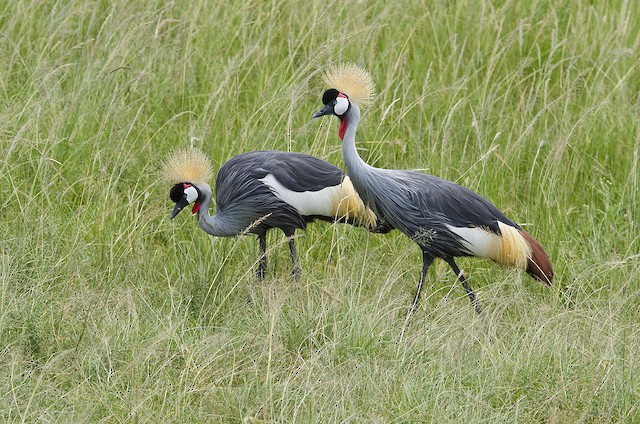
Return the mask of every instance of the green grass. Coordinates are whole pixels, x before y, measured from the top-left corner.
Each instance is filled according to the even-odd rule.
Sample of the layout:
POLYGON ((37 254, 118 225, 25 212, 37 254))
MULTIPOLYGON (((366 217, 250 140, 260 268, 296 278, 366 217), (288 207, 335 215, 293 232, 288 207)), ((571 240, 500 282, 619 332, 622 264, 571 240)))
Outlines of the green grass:
POLYGON ((638 195, 640 136, 640 9, 634 1, 411 1, 393 2, 289 0, 229 2, 15 1, 0 5, 0 369, 0 421, 9 422, 638 422, 640 387, 640 199, 638 195), (210 239, 187 214, 169 222, 168 186, 158 172, 168 152, 192 144, 210 153, 216 168, 231 156, 245 151, 271 148, 311 153, 343 166, 336 121, 309 119, 321 105, 321 70, 338 61, 353 61, 371 70, 380 93, 366 113, 358 135, 362 156, 375 166, 423 170, 458 182, 486 196, 543 243, 552 259, 558 279, 550 290, 521 274, 475 258, 459 261, 486 310, 477 317, 452 273, 442 261, 432 267, 419 311, 407 328, 403 319, 419 278, 420 256, 417 247, 398 232, 379 237, 348 226, 316 223, 298 238, 304 276, 292 282, 287 245, 281 233, 270 234, 269 278, 256 283, 257 242, 253 238, 210 239))

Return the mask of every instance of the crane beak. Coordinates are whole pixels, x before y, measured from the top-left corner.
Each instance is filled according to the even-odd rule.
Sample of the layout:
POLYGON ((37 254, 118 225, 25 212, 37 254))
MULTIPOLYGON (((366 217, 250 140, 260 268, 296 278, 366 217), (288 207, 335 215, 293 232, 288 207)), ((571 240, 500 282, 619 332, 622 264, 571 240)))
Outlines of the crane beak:
POLYGON ((315 113, 312 117, 314 119, 323 116, 333 114, 333 107, 334 107, 332 103, 328 103, 321 109, 315 113))
POLYGON ((175 205, 170 215, 170 219, 173 219, 183 208, 189 204, 189 202, 186 197, 187 196, 183 196, 175 205))

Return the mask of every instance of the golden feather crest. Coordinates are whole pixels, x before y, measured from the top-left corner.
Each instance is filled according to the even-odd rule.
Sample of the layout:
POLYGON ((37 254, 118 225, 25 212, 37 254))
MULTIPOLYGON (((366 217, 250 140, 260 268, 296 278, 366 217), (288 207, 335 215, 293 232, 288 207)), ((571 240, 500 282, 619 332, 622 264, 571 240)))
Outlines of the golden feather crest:
POLYGON ((364 68, 352 63, 345 63, 332 66, 323 74, 323 81, 331 88, 333 88, 345 94, 354 102, 360 106, 367 106, 372 103, 375 96, 375 84, 370 73, 364 68))
POLYGON ((207 182, 213 177, 213 171, 209 157, 203 152, 196 148, 186 148, 174 152, 168 156, 164 163, 163 172, 165 179, 169 180, 176 183, 181 182, 188 182, 196 184, 207 182))

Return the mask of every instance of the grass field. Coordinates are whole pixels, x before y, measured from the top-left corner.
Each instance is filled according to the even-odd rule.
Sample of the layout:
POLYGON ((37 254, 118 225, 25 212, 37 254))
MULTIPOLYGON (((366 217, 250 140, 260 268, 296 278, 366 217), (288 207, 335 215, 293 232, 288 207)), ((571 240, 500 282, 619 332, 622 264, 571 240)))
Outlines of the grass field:
POLYGON ((147 2, 69 0, 43 2, 16 0, 0 4, 0 422, 389 422, 591 422, 640 422, 640 169, 640 7, 634 1, 416 1, 386 2, 315 0, 147 2), (310 120, 325 89, 319 75, 328 65, 346 60, 370 69, 379 92, 357 133, 363 158, 378 167, 418 169, 461 183, 488 198, 537 238, 551 255, 557 278, 550 290, 522 274, 479 259, 459 260, 486 311, 477 317, 447 264, 438 261, 430 270, 420 308, 406 329, 404 318, 419 278, 421 258, 418 247, 397 231, 380 237, 350 226, 315 223, 297 237, 304 275, 298 283, 289 278, 289 253, 282 233, 269 234, 269 276, 259 284, 255 278, 258 243, 253 238, 211 239, 186 212, 170 222, 169 184, 160 177, 161 164, 171 150, 193 144, 210 154, 216 168, 231 156, 248 150, 277 149, 310 153, 343 167, 336 119, 310 120))

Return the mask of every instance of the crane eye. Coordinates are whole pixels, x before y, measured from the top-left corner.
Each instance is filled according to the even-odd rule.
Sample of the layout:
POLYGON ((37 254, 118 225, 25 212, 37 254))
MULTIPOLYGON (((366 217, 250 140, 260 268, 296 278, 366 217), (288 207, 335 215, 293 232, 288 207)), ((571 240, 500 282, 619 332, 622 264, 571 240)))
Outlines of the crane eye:
POLYGON ((345 113, 347 112, 349 106, 349 102, 347 98, 345 97, 340 96, 335 99, 334 112, 336 115, 341 116, 345 113))
POLYGON ((189 186, 184 189, 184 196, 190 205, 190 203, 192 203, 198 199, 199 195, 199 194, 196 188, 192 186, 189 186))

